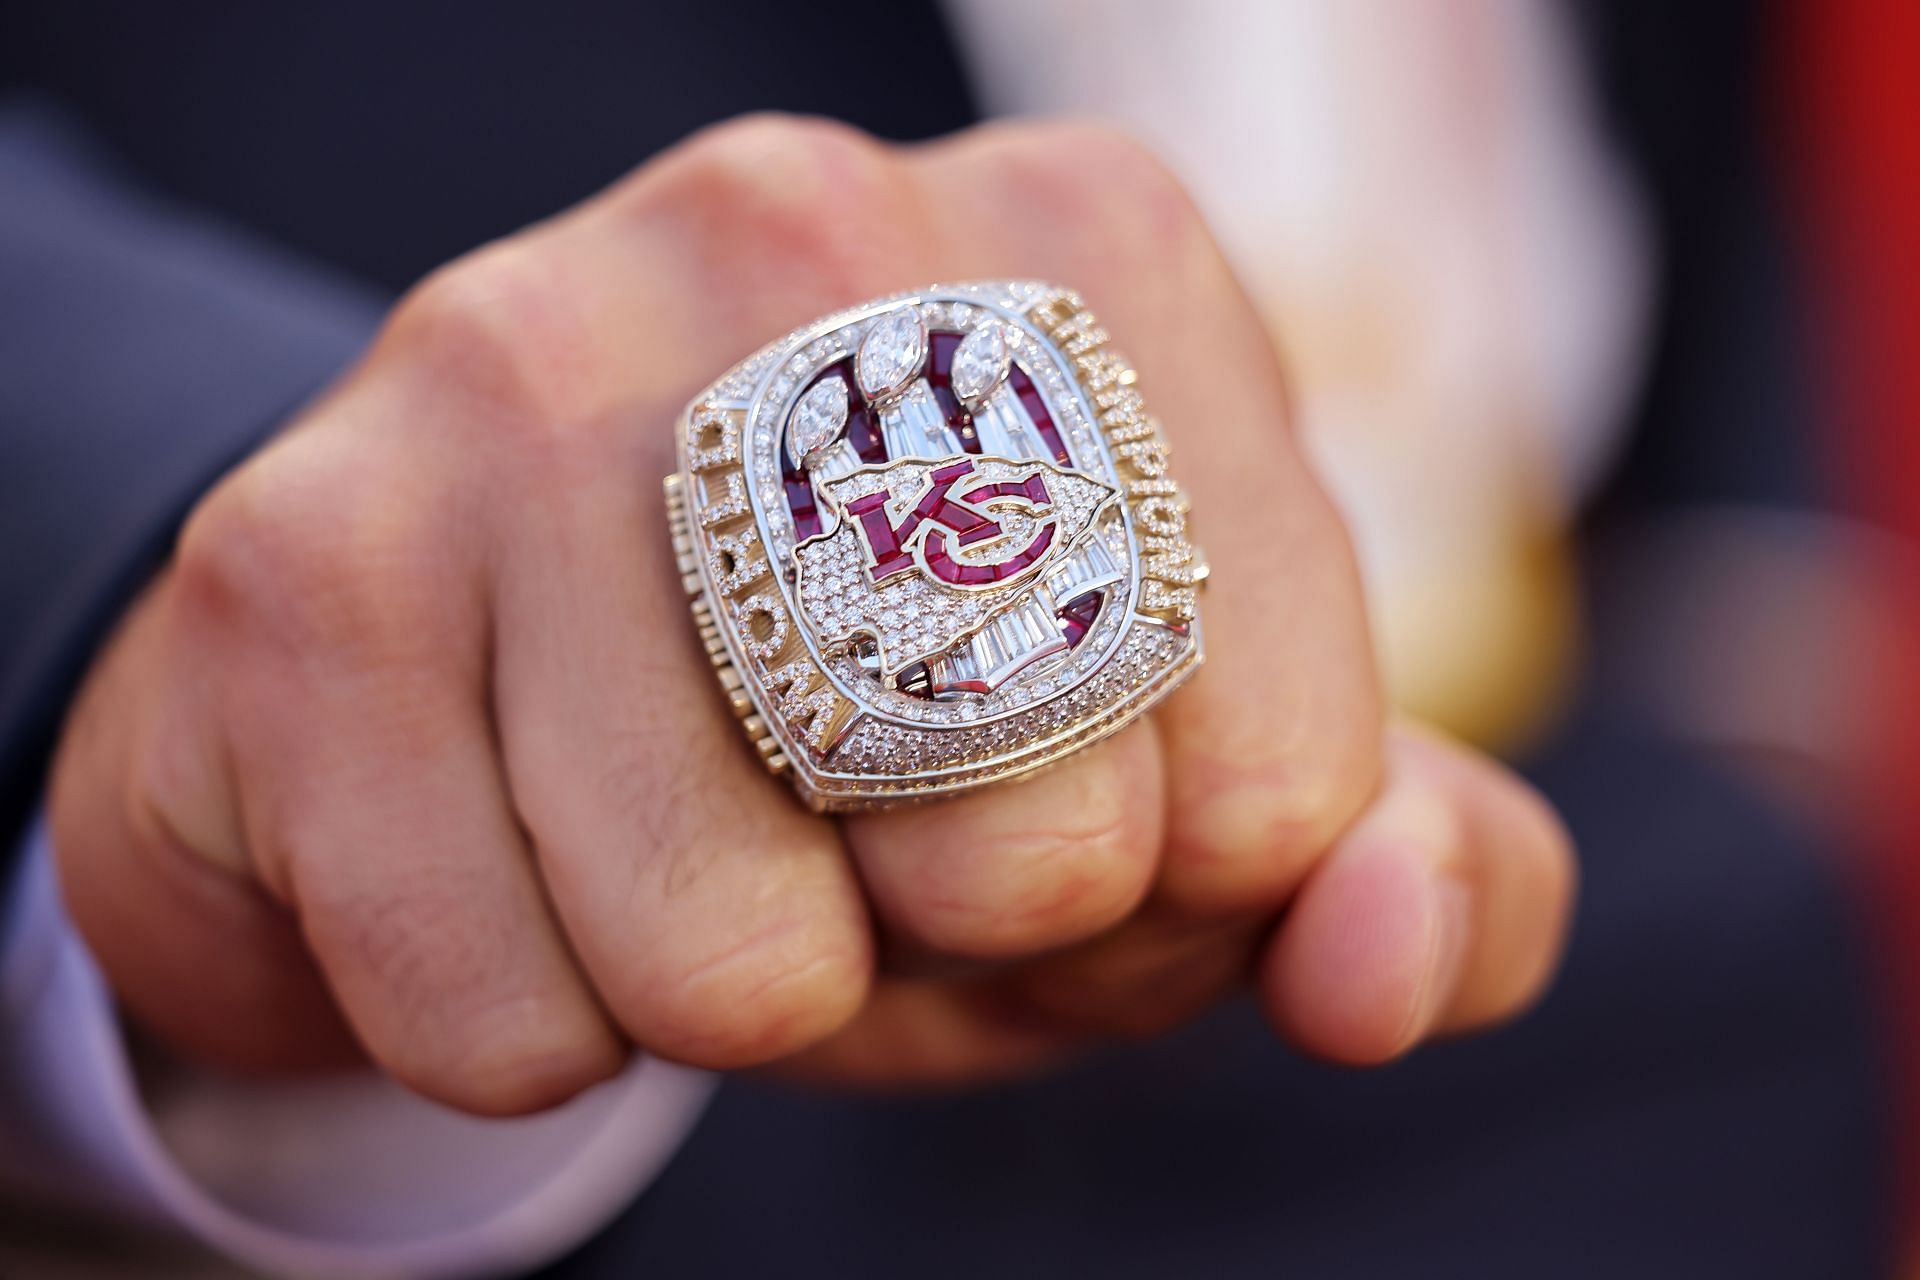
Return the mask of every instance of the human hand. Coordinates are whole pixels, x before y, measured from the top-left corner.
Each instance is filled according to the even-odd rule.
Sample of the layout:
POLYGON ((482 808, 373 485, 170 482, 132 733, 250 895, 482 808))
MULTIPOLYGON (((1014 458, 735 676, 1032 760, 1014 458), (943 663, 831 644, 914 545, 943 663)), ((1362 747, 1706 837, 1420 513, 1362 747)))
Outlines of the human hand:
POLYGON ((877 1083, 947 1082, 1030 1068, 1102 1036, 1155 1034, 1252 979, 1277 1026, 1307 1051, 1360 1064, 1511 1015, 1541 991, 1562 945, 1573 867, 1557 821, 1521 782, 1457 746, 1385 723, 1352 559, 1342 526, 1298 454, 1267 336, 1177 182, 1131 141, 1083 124, 1006 124, 902 149, 824 123, 755 117, 704 132, 583 205, 450 264, 401 300, 364 361, 198 505, 171 560, 94 666, 56 759, 50 815, 71 913, 129 1013, 190 1056, 241 1068, 298 1068, 366 1056, 421 1093, 476 1112, 513 1113, 546 1107, 619 1070, 630 1047, 716 1069, 775 1063, 812 1078, 877 1083), (686 614, 659 504, 676 411, 703 379, 763 341, 835 307, 929 279, 1055 279, 1078 287, 1137 364, 1169 437, 1214 571, 1204 603, 1208 664, 1150 717, 1031 780, 937 803, 834 820, 807 813, 758 764, 729 719, 686 614))

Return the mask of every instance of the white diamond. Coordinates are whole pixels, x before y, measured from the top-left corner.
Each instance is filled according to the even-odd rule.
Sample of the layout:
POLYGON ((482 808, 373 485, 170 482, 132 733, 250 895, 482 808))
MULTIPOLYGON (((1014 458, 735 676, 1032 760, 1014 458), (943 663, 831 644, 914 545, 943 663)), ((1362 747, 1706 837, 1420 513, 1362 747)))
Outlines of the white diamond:
POLYGON ((879 317, 872 323, 861 343, 856 360, 856 370, 861 390, 870 398, 882 398, 903 390, 920 371, 927 355, 927 333, 917 313, 904 310, 879 317))
POLYGON ((816 383, 797 403, 789 420, 788 443, 790 452, 797 463, 803 463, 815 452, 833 443, 845 429, 849 409, 847 386, 839 376, 829 376, 816 383))
POLYGON ((968 333, 955 350, 951 368, 951 389, 963 403, 974 404, 986 400, 1008 375, 1010 356, 1005 328, 997 322, 991 322, 968 333))

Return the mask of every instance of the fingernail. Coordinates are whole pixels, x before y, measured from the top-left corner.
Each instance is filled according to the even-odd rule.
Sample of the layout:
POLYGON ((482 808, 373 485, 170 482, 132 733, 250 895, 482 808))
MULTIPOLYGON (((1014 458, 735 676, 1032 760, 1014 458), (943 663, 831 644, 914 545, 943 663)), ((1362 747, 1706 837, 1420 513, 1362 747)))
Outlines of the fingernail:
POLYGON ((1372 850, 1374 855, 1397 862, 1409 897, 1417 904, 1408 913, 1405 944, 1422 952, 1396 1052, 1410 1050, 1434 1028, 1450 1002, 1465 964, 1471 933, 1471 893, 1456 871, 1460 837, 1457 816, 1446 795, 1416 768, 1403 766, 1378 802, 1349 835, 1350 847, 1372 850))
POLYGON ((1408 1047, 1429 1035, 1443 1016, 1459 985, 1467 955, 1471 932, 1471 898, 1467 886, 1444 869, 1434 868, 1430 882, 1432 905, 1432 948, 1418 1003, 1408 1047))

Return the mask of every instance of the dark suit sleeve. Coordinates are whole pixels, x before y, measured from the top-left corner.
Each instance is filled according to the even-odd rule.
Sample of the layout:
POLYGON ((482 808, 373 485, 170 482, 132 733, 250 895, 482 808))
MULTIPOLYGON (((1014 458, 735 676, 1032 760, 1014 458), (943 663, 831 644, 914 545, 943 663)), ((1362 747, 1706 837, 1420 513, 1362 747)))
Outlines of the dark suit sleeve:
POLYGON ((143 194, 96 151, 76 125, 43 100, 0 100, 0 864, 10 858, 43 785, 45 764, 65 705, 114 618, 165 554, 180 520, 197 495, 349 361, 370 336, 380 301, 353 284, 291 259, 239 231, 143 194))

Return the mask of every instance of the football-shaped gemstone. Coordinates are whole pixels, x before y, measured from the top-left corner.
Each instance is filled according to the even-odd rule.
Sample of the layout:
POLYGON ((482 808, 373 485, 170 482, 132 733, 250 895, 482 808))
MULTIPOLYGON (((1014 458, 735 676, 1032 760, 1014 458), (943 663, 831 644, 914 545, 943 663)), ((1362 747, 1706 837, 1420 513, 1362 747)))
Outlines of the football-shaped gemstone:
POLYGON ((1010 365, 1010 351, 1004 328, 998 322, 989 322, 969 332, 960 342, 953 355, 950 374, 952 391, 959 400, 968 405, 978 404, 992 394, 1008 376, 1010 365))
POLYGON ((861 391, 870 399, 885 399, 904 391, 919 374, 926 360, 928 345, 926 328, 915 311, 909 309, 887 313, 872 322, 861 342, 856 359, 856 369, 861 391))
POLYGON ((836 441, 845 429, 849 412, 849 397, 845 381, 840 376, 827 376, 814 384, 796 404, 789 421, 787 436, 791 458, 799 466, 807 466, 809 457, 836 441))

